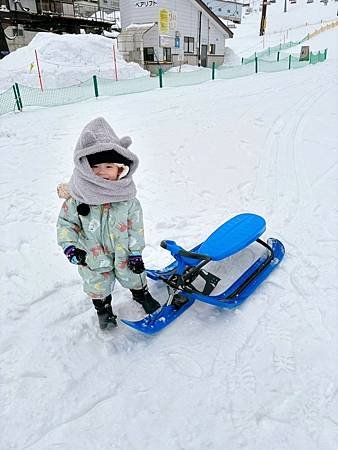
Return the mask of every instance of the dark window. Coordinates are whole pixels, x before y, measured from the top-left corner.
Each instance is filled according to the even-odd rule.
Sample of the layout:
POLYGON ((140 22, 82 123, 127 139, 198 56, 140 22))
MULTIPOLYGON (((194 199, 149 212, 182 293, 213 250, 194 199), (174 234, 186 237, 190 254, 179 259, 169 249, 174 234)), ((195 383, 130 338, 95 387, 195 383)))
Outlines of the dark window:
POLYGON ((187 53, 193 53, 194 51, 194 38, 192 37, 184 37, 184 52, 187 53))
POLYGON ((215 44, 210 44, 210 46, 209 50, 210 54, 215 54, 215 44))
POLYGON ((171 48, 163 48, 163 60, 169 62, 171 62, 171 48))
POLYGON ((154 48, 152 47, 147 47, 143 49, 144 53, 144 61, 154 61, 154 48))

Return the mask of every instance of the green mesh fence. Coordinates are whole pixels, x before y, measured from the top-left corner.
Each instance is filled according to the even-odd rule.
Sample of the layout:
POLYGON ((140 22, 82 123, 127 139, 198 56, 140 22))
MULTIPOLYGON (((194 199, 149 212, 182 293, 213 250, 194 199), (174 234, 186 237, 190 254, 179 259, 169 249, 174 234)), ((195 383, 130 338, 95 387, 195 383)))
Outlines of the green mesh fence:
POLYGON ((252 62, 245 65, 235 66, 221 66, 217 68, 216 77, 218 79, 228 79, 241 77, 251 75, 255 73, 255 61, 252 62))
POLYGON ((113 81, 108 79, 98 78, 98 88, 100 96, 108 96, 128 94, 147 91, 152 90, 158 87, 158 79, 155 77, 151 77, 147 76, 128 80, 113 81))
POLYGON ((20 95, 24 106, 53 106, 64 105, 81 101, 93 98, 94 94, 93 81, 89 80, 78 85, 55 89, 46 89, 42 92, 40 89, 19 85, 20 95))
POLYGON ((201 69, 188 72, 165 72, 163 75, 163 83, 165 87, 176 87, 180 86, 198 84, 207 81, 211 80, 211 69, 201 68, 201 69))
POLYGON ((327 52, 326 50, 322 52, 319 51, 317 54, 311 53, 310 54, 310 64, 315 64, 319 62, 322 62, 326 60, 326 56, 327 52))
MULTIPOLYGON (((159 77, 144 77, 128 80, 115 81, 107 79, 97 78, 93 78, 77 85, 56 89, 47 89, 43 91, 39 89, 17 84, 0 94, 0 115, 30 106, 53 106, 71 104, 101 96, 110 96, 128 94, 153 90, 159 87, 159 77)), ((300 68, 306 65, 325 61, 327 56, 327 50, 316 53, 310 53, 308 61, 299 61, 299 55, 289 55, 278 50, 277 54, 270 53, 263 58, 257 56, 250 62, 236 66, 219 66, 215 71, 215 79, 228 79, 246 76, 261 72, 274 72, 300 68)), ((163 77, 163 87, 173 87, 197 84, 211 80, 213 70, 206 68, 188 72, 164 72, 163 77)))
POLYGON ((277 45, 277 46, 270 47, 260 52, 256 52, 252 55, 246 58, 242 58, 242 64, 247 64, 252 62, 257 58, 259 59, 264 58, 264 60, 266 60, 268 56, 269 57, 273 58, 275 54, 282 51, 299 45, 309 39, 309 35, 308 35, 299 41, 290 41, 286 43, 277 45))
POLYGON ((0 115, 10 112, 14 112, 14 111, 19 109, 19 106, 14 93, 14 87, 13 87, 0 94, 0 115))
POLYGON ((262 59, 258 60, 258 72, 274 72, 288 70, 289 68, 289 58, 285 58, 278 61, 275 60, 273 61, 262 59))

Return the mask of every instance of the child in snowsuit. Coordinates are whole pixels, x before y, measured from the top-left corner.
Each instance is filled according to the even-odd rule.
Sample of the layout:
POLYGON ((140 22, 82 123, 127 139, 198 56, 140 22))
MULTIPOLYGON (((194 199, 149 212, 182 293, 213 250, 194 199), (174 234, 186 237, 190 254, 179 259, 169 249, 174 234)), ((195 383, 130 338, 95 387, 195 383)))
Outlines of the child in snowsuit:
POLYGON ((74 153, 74 170, 67 188, 69 193, 61 209, 57 224, 57 233, 58 243, 71 263, 78 265, 79 273, 83 280, 83 290, 92 300, 97 313, 101 329, 117 325, 116 317, 113 313, 111 303, 111 293, 116 278, 123 287, 130 289, 133 299, 142 305, 146 313, 152 313, 161 306, 150 294, 147 289, 145 270, 141 254, 144 247, 144 236, 142 210, 139 202, 136 197, 136 190, 132 177, 139 164, 137 156, 128 149, 131 143, 130 137, 119 138, 104 118, 99 117, 86 125, 79 138, 74 153))

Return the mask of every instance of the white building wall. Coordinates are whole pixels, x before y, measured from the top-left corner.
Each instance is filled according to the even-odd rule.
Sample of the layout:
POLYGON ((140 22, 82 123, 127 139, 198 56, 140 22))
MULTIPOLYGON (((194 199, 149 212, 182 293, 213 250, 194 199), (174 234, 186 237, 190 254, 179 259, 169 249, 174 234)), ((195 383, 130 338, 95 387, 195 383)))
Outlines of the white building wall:
MULTIPOLYGON (((159 61, 163 61, 163 49, 159 43, 162 35, 167 42, 166 47, 171 47, 174 65, 179 62, 179 54, 182 62, 185 36, 194 38, 194 55, 184 55, 184 62, 188 62, 193 64, 197 64, 199 29, 199 23, 200 11, 197 3, 190 0, 146 0, 142 1, 134 0, 121 0, 120 5, 122 30, 132 24, 141 24, 155 22, 160 23, 160 9, 167 9, 176 15, 176 24, 165 33, 161 33, 158 26, 144 34, 144 47, 154 47, 155 54, 159 61), (175 37, 180 37, 180 48, 175 48, 175 37)), ((202 14, 201 29, 201 45, 207 45, 209 55, 209 44, 215 44, 216 48, 215 54, 220 56, 224 55, 225 43, 225 32, 219 28, 205 11, 201 10, 202 14)))

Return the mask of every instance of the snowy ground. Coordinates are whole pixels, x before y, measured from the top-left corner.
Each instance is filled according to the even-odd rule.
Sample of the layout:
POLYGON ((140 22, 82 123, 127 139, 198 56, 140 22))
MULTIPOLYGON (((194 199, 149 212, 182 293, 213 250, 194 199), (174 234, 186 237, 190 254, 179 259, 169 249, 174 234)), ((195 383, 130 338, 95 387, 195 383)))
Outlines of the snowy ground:
MULTIPOLYGON (((337 361, 338 329, 337 233, 338 225, 337 192, 338 187, 337 88, 338 28, 317 37, 328 49, 328 62, 288 72, 265 74, 233 80, 220 80, 196 86, 160 90, 47 109, 37 109, 0 117, 0 147, 2 154, 0 194, 2 203, 0 263, 4 299, 0 313, 0 395, 2 407, 0 411, 1 449, 61 450, 193 450, 200 449, 225 450, 336 450, 338 439, 338 365, 337 361), (91 303, 82 292, 76 268, 69 265, 56 244, 55 222, 61 203, 54 190, 58 182, 67 180, 72 170, 72 149, 84 124, 102 114, 121 136, 130 133, 134 142, 132 148, 140 157, 141 163, 135 179, 144 209, 147 245, 144 255, 148 267, 160 267, 171 260, 159 244, 162 239, 173 239, 188 249, 202 240, 221 223, 240 211, 260 214, 267 219, 266 237, 273 236, 283 241, 287 254, 282 264, 242 307, 230 313, 198 302, 174 324, 156 337, 143 336, 122 325, 109 334, 99 331, 91 303)), ((114 309, 120 318, 137 318, 141 312, 123 288, 114 291, 114 309)), ((251 251, 233 257, 229 276, 251 260, 251 251)), ((165 290, 151 283, 151 291, 163 301, 165 290)))

